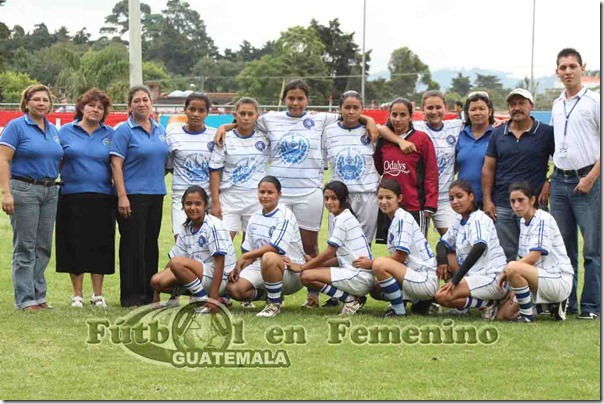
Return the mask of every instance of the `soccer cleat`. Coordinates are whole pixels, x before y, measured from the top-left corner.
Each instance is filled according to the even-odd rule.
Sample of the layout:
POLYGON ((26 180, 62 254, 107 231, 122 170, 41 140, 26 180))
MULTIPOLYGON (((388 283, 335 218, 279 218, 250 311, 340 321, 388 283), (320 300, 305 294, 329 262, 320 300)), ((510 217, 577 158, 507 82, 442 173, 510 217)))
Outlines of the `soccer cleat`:
POLYGON ((312 294, 308 294, 305 303, 300 306, 303 308, 307 308, 311 309, 319 307, 319 301, 318 296, 316 296, 312 294))
POLYGON ((564 321, 566 318, 566 312, 568 304, 568 299, 566 299, 561 302, 550 305, 550 310, 551 314, 555 319, 557 321, 564 321))
POLYGON ((256 307, 255 306, 253 302, 249 301, 242 301, 241 303, 240 301, 241 308, 247 309, 251 309, 256 307))
POLYGON ((489 321, 495 321, 499 306, 496 302, 493 302, 493 303, 481 309, 483 319, 489 321))
POLYGON ((367 301, 367 297, 365 296, 360 296, 359 299, 358 297, 360 305, 359 310, 362 310, 364 307, 367 301))
POLYGON ((267 303, 263 310, 259 312, 256 316, 259 317, 273 317, 279 314, 280 312, 280 305, 278 304, 267 302, 267 303))
POLYGON ((336 298, 333 298, 333 297, 329 299, 325 301, 325 303, 320 307, 335 307, 339 306, 340 301, 336 298))
POLYGON ((525 316, 527 315, 519 314, 515 319, 511 320, 512 322, 521 323, 534 323, 535 321, 534 317, 530 316, 525 316))
POLYGON ((191 296, 189 303, 203 303, 207 302, 208 298, 207 294, 203 296, 191 296))
POLYGON ((197 308, 196 308, 194 313, 196 314, 194 315, 207 315, 212 313, 210 309, 206 306, 202 306, 197 308))
POLYGON ((83 308, 83 298, 80 296, 72 296, 71 301, 71 307, 82 308, 83 308))
POLYGON ((595 313, 588 312, 586 313, 582 313, 581 315, 577 316, 577 319, 584 320, 594 320, 598 318, 599 316, 599 315, 595 313))
POLYGON ((91 304, 96 307, 99 307, 106 308, 107 306, 104 296, 100 295, 100 296, 93 295, 91 298, 91 304))
POLYGON ((412 304, 411 308, 411 312, 414 314, 422 315, 426 315, 430 314, 430 310, 432 305, 432 300, 425 300, 421 301, 416 301, 412 304))
POLYGON ((402 317, 406 317, 406 314, 400 314, 395 311, 391 306, 390 309, 386 311, 384 315, 382 316, 385 318, 391 318, 402 317))
POLYGON ((362 307, 362 304, 356 299, 353 300, 349 302, 344 303, 342 308, 339 314, 342 315, 353 315, 359 311, 362 307))

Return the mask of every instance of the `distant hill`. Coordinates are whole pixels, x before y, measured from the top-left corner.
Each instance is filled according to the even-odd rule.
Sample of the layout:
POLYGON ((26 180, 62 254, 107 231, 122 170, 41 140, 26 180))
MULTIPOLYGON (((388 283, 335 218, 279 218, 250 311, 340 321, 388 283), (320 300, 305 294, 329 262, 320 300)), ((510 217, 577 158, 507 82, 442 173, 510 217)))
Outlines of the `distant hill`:
MULTIPOLYGON (((465 76, 469 76, 473 83, 477 73, 484 75, 494 75, 499 78, 504 87, 509 88, 515 88, 519 81, 523 79, 522 77, 515 77, 507 72, 474 68, 468 70, 464 69, 460 70, 446 69, 437 70, 432 72, 432 79, 440 84, 441 88, 445 91, 451 86, 451 81, 460 73, 465 76)), ((546 89, 553 88, 556 81, 556 76, 554 75, 535 78, 535 81, 538 82, 538 93, 543 93, 546 89)), ((389 79, 389 71, 381 71, 377 73, 369 75, 369 80, 375 80, 379 78, 389 79)))

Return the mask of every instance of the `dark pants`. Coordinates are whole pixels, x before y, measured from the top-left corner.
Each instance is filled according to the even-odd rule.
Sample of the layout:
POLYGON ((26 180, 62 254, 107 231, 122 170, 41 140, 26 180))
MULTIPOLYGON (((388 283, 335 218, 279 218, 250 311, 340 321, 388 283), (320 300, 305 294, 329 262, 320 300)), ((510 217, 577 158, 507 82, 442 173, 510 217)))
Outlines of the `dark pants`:
POLYGON ((153 298, 153 290, 150 285, 151 277, 158 271, 158 241, 161 225, 163 205, 163 195, 128 195, 132 213, 130 217, 126 219, 118 215, 118 224, 121 237, 119 250, 120 270, 120 300, 123 307, 142 305, 151 303, 153 298))

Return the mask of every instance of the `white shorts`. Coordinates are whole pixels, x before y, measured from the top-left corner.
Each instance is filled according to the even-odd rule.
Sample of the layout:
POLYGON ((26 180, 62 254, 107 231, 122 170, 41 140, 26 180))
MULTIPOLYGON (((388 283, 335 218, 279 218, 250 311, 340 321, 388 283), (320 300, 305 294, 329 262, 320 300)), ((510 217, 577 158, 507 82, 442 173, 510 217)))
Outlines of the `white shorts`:
POLYGON ((372 243, 375 238, 377 226, 378 205, 377 198, 377 194, 373 192, 365 192, 363 193, 350 193, 349 198, 350 198, 351 206, 355 213, 360 223, 364 233, 367 239, 368 243, 372 243))
POLYGON ((435 294, 439 287, 439 282, 435 272, 426 270, 422 271, 417 271, 408 267, 405 276, 402 286, 403 300, 430 300, 435 294))
MULTIPOLYGON (((245 279, 251 283, 255 289, 266 290, 260 267, 260 260, 257 260, 243 269, 239 274, 240 278, 245 279)), ((300 273, 291 271, 287 269, 284 271, 282 293, 284 295, 291 295, 302 289, 303 285, 300 279, 300 273)))
POLYGON ((245 232, 250 218, 254 214, 259 211, 262 207, 259 203, 256 190, 251 190, 236 188, 230 188, 220 192, 220 201, 222 212, 222 220, 225 228, 231 232, 238 232, 240 229, 245 232))
POLYGON ((283 204, 290 209, 296 218, 299 228, 305 230, 318 232, 321 226, 323 211, 323 190, 318 188, 316 190, 307 195, 293 196, 282 195, 279 202, 283 204))
POLYGON ((365 269, 358 269, 351 266, 347 267, 330 267, 331 275, 331 285, 342 291, 343 291, 355 296, 364 296, 372 290, 375 284, 375 279, 372 271, 365 269))
MULTIPOLYGON (((202 282, 202 286, 205 292, 209 295, 211 294, 213 278, 209 276, 204 275, 203 278, 202 282)), ((220 284, 219 295, 219 296, 223 296, 224 295, 226 291, 226 287, 228 280, 228 273, 227 276, 223 276, 223 278, 220 284)))
MULTIPOLYGON (((173 191, 171 196, 172 200, 172 204, 171 215, 172 223, 173 235, 179 234, 181 226, 183 225, 187 218, 185 213, 182 208, 182 197, 185 191, 173 191)), ((210 210, 211 204, 211 198, 209 194, 208 195, 209 202, 208 211, 210 210)))
POLYGON ((437 211, 432 215, 432 219, 436 228, 448 228, 452 225, 455 218, 455 212, 451 207, 449 201, 438 201, 437 206, 437 211))
POLYGON ((463 278, 466 282, 470 290, 470 296, 476 298, 483 300, 498 300, 503 298, 507 292, 507 290, 501 290, 498 286, 498 277, 489 275, 470 275, 463 278))
POLYGON ((559 273, 558 275, 549 273, 545 270, 538 267, 538 286, 536 295, 532 295, 533 303, 537 304, 548 303, 558 303, 569 297, 572 287, 573 279, 572 275, 563 276, 559 273))

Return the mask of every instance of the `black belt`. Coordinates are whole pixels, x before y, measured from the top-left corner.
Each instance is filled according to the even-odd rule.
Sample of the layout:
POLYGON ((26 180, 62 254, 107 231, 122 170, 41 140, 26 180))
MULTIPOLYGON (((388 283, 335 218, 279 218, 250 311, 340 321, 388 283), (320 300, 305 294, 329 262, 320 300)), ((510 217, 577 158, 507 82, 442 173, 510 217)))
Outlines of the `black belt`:
POLYGON ((55 181, 55 179, 36 180, 31 178, 18 176, 11 176, 11 179, 13 179, 36 185, 40 185, 45 187, 56 186, 54 185, 61 186, 65 184, 62 182, 55 181))
POLYGON ((594 163, 593 165, 586 166, 577 170, 565 170, 554 167, 554 172, 562 175, 566 177, 583 177, 589 173, 592 169, 594 167, 594 163))

